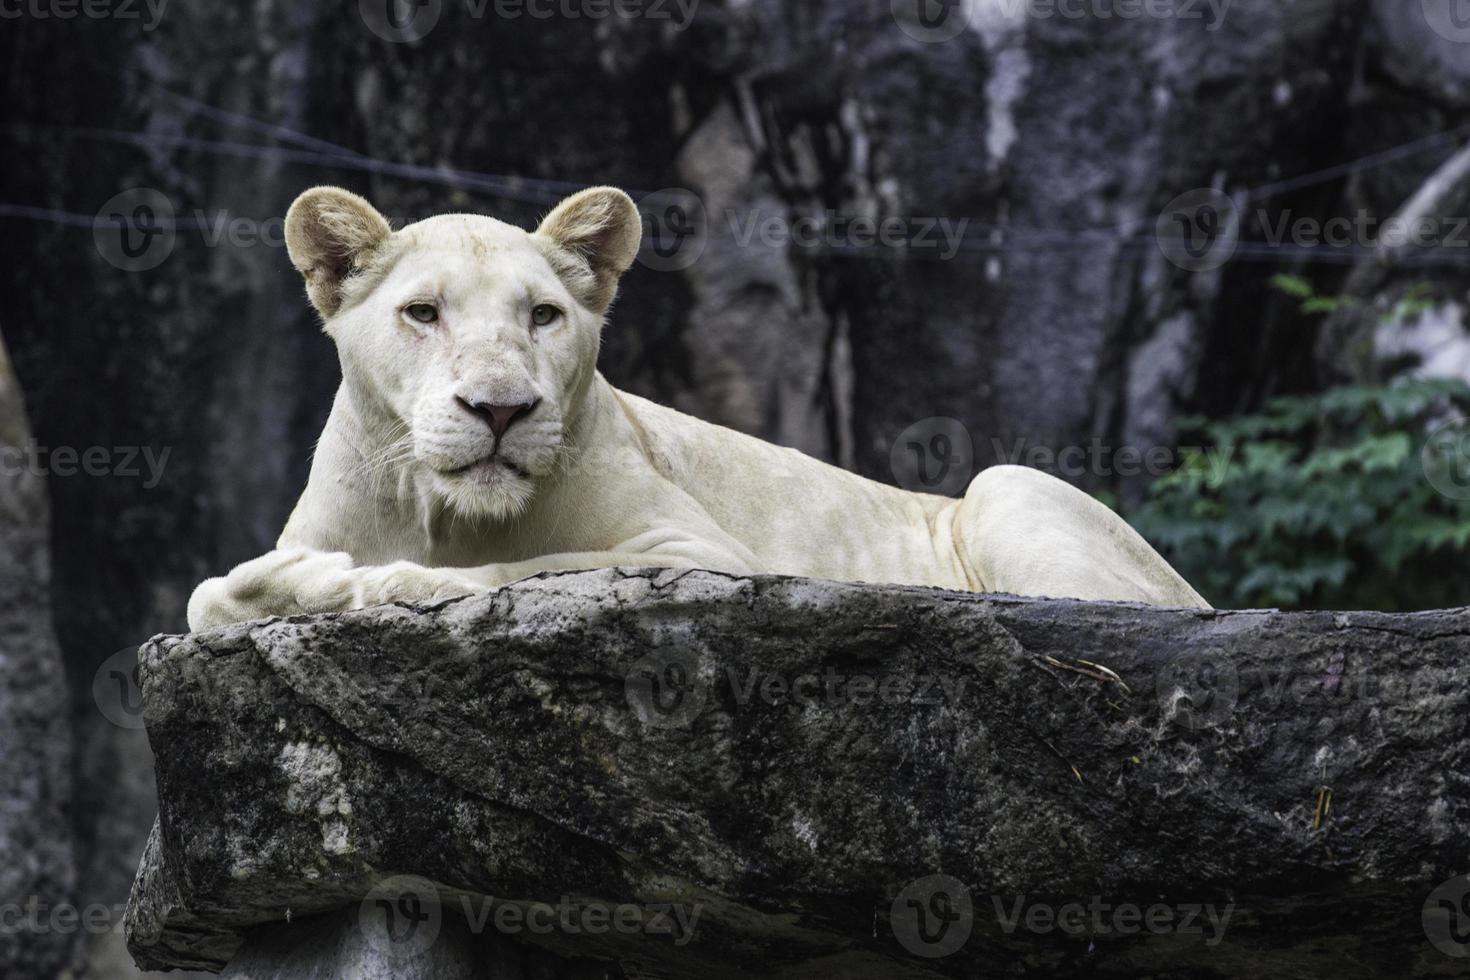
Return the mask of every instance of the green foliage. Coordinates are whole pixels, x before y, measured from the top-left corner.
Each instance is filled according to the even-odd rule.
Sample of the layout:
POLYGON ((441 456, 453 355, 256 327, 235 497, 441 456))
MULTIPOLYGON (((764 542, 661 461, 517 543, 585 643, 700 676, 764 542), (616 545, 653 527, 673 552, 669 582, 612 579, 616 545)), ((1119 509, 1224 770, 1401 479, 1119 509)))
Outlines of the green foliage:
MULTIPOLYGON (((1279 273, 1272 276, 1268 283, 1277 291, 1301 301, 1298 312, 1306 316, 1326 315, 1358 305, 1359 301, 1354 297, 1343 295, 1322 295, 1317 293, 1311 281, 1299 275, 1279 273)), ((1407 324, 1434 307, 1432 287, 1427 283, 1417 283, 1412 285, 1398 298, 1393 307, 1379 317, 1381 323, 1397 326, 1407 324)))
POLYGON ((1425 283, 1419 283, 1410 287, 1397 301, 1385 316, 1381 317, 1381 322, 1396 326, 1405 325, 1432 309, 1435 305, 1431 287, 1425 283))
POLYGON ((1149 500, 1128 517, 1214 605, 1234 607, 1415 609, 1470 604, 1470 421, 1470 386, 1449 379, 1411 380, 1385 387, 1341 387, 1313 396, 1275 399, 1258 413, 1221 420, 1183 419, 1182 442, 1199 441, 1208 451, 1186 452, 1180 469, 1153 483, 1149 500))
POLYGON ((1303 299, 1311 298, 1315 292, 1313 284, 1303 277, 1291 274, 1280 273, 1272 276, 1270 284, 1279 291, 1288 295, 1303 299))
POLYGON ((1302 277, 1289 274, 1275 274, 1269 283, 1280 292, 1301 300, 1299 312, 1305 315, 1325 315, 1355 304, 1356 300, 1346 296, 1325 296, 1316 294, 1315 289, 1310 281, 1302 277))

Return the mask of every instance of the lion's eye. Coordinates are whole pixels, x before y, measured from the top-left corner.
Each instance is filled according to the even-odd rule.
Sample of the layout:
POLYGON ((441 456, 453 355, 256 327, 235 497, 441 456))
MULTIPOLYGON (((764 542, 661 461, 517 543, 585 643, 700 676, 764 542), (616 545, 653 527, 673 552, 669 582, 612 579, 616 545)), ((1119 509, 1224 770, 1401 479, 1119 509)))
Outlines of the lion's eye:
POLYGON ((420 323, 427 324, 437 322, 440 313, 434 305, 427 303, 415 303, 406 307, 405 311, 410 318, 420 323))
POLYGON ((536 326, 541 327, 548 326, 562 316, 561 310, 554 306, 547 304, 536 305, 532 311, 532 323, 536 326))

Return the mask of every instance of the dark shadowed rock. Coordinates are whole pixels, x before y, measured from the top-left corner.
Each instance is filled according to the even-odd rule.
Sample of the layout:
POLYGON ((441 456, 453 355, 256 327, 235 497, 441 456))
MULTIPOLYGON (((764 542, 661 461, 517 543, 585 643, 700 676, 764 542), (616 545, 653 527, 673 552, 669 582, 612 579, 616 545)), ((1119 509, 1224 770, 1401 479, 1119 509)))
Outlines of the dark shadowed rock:
POLYGON ((223 966, 250 936, 249 957, 317 928, 353 949, 384 928, 373 909, 421 910, 435 929, 539 949, 557 957, 616 962, 625 976, 981 976, 1348 977, 1457 975, 1470 948, 1457 940, 1470 808, 1470 690, 1462 675, 1470 644, 1470 609, 1408 615, 1187 611, 706 573, 605 570, 534 578, 493 594, 427 608, 385 607, 329 617, 276 620, 151 641, 139 655, 162 807, 129 908, 129 945, 142 966, 223 966), (626 928, 593 930, 590 910, 627 908, 626 928), (361 916, 361 933, 301 921, 320 914, 361 916), (556 927, 531 929, 540 902, 556 927))
POLYGON ((0 341, 0 963, 6 976, 54 977, 67 962, 74 931, 56 926, 50 912, 74 900, 75 877, 71 824, 71 743, 65 683, 59 649, 52 628, 47 544, 49 523, 44 481, 21 454, 30 436, 21 395, 4 346, 0 341))

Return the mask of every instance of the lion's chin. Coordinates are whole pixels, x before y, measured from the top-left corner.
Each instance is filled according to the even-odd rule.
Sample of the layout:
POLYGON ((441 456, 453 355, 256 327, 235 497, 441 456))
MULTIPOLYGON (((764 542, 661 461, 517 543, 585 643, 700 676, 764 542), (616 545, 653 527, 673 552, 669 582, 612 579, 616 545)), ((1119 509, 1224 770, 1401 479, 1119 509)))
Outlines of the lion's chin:
POLYGON ((437 484, 447 509, 467 518, 502 520, 516 517, 525 512, 534 494, 534 485, 529 474, 514 464, 502 459, 493 459, 447 474, 438 474, 437 484))

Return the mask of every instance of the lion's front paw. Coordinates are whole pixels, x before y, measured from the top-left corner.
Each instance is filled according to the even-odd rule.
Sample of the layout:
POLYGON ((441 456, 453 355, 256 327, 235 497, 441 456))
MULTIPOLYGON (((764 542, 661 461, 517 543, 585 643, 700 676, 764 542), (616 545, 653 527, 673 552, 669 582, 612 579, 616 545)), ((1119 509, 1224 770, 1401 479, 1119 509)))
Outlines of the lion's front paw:
POLYGON ((188 607, 189 628, 194 631, 232 623, 278 616, 339 611, 351 607, 354 594, 352 557, 344 553, 292 548, 278 550, 239 565, 225 577, 207 580, 195 590, 188 607))
POLYGON ((192 633, 254 618, 248 608, 232 599, 225 578, 220 577, 207 580, 196 587, 189 600, 187 608, 187 624, 192 633))
POLYGON ((484 585, 452 569, 432 568, 405 561, 363 570, 354 590, 354 605, 360 607, 395 602, 429 602, 469 595, 484 590, 484 585))

